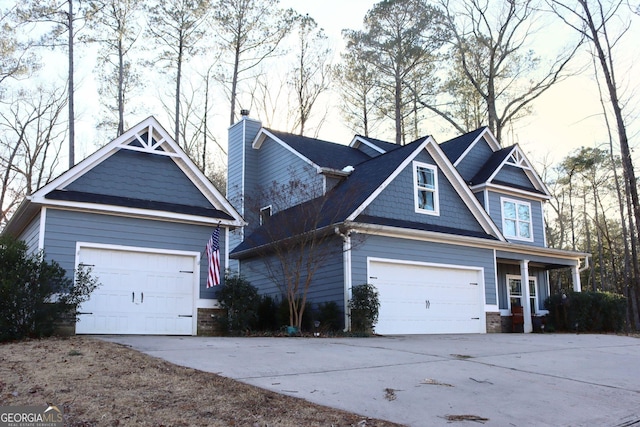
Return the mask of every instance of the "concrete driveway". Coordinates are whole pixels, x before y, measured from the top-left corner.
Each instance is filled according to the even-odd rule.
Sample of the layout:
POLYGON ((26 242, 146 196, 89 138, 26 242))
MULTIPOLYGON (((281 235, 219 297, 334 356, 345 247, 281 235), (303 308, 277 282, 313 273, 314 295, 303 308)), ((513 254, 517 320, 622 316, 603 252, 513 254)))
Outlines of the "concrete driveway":
MULTIPOLYGON (((640 426, 640 339, 620 336, 559 334, 484 334, 466 335, 396 336, 368 338, 222 338, 188 337, 114 336, 99 338, 125 345, 176 364, 214 373, 270 390, 371 417, 384 419, 412 426, 452 425, 447 415, 471 415, 486 418, 486 426, 640 426)), ((453 424, 477 425, 468 421, 453 424)))

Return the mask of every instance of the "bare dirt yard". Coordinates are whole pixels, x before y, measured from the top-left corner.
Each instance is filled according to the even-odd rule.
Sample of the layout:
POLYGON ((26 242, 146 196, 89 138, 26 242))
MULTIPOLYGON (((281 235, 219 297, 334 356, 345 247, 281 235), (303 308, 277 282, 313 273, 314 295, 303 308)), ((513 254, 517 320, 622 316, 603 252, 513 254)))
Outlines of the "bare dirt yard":
POLYGON ((54 338, 0 344, 0 406, 37 405, 52 404, 64 409, 65 426, 262 426, 398 426, 393 423, 368 418, 264 390, 213 374, 176 366, 120 345, 86 337, 76 337, 54 338))

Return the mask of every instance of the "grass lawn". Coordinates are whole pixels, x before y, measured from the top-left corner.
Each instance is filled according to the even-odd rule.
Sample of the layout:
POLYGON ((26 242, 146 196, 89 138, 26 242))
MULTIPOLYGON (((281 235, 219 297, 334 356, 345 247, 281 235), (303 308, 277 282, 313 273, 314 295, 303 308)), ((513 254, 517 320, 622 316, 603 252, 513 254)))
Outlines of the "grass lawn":
POLYGON ((75 336, 68 338, 53 338, 0 344, 0 406, 35 405, 54 404, 64 411, 67 426, 257 426, 398 426, 396 424, 317 405, 304 400, 278 394, 213 374, 174 365, 123 346, 86 337, 75 336))

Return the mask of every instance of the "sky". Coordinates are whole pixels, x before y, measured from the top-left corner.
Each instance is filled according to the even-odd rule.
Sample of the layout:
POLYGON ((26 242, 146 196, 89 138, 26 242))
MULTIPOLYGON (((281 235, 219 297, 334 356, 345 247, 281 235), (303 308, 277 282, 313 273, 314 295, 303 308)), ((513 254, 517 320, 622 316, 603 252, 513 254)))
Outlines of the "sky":
MULTIPOLYGON (((553 87, 535 101, 530 115, 516 122, 507 136, 509 143, 518 142, 539 171, 546 165, 556 164, 572 151, 581 146, 606 148, 603 144, 608 141, 596 84, 592 76, 591 60, 587 48, 583 48, 574 67, 584 67, 584 74, 570 78, 553 87)), ((302 14, 309 14, 327 34, 335 50, 335 63, 339 58, 339 53, 344 45, 341 33, 342 29, 361 29, 364 15, 377 2, 373 0, 280 0, 280 7, 290 7, 302 14)), ((625 111, 632 117, 640 116, 640 102, 637 96, 640 91, 640 73, 636 65, 640 60, 640 49, 636 41, 640 39, 640 17, 636 17, 632 32, 625 35, 618 51, 626 55, 617 63, 620 81, 629 100, 625 111)), ((95 117, 98 113, 94 107, 83 105, 86 100, 96 97, 96 89, 92 74, 93 70, 77 70, 76 77, 80 89, 76 99, 78 141, 95 141, 95 117)), ((552 57, 562 45, 566 45, 572 34, 564 25, 542 22, 540 31, 535 34, 537 43, 533 47, 538 55, 552 57)), ((333 107, 330 114, 318 133, 317 138, 345 144, 350 142, 355 133, 344 124, 337 107, 339 100, 337 94, 332 94, 326 102, 333 107)), ((458 135, 445 127, 441 121, 433 119, 433 124, 426 125, 427 133, 433 136, 437 142, 443 142, 458 135)), ((227 113, 220 113, 216 119, 219 124, 215 133, 226 146, 227 113)), ((640 121, 636 119, 628 122, 632 147, 640 145, 637 141, 640 130, 640 121)), ((77 160, 90 154, 101 144, 97 141, 93 144, 80 144, 76 148, 77 160)), ((150 112, 158 117, 168 131, 172 134, 173 125, 161 117, 162 106, 158 105, 150 112)), ((220 112, 228 111, 228 101, 223 101, 220 112)), ((393 138, 389 134, 384 136, 370 135, 384 139, 393 138)), ((61 76, 67 71, 61 63, 61 76)), ((276 130, 289 130, 272 125, 276 130)), ((143 120, 148 114, 135 120, 143 120)), ((83 57, 76 61, 82 64, 83 57)))
MULTIPOLYGON (((539 165, 550 162, 555 164, 572 151, 581 146, 597 147, 608 141, 596 83, 592 77, 591 60, 586 48, 582 48, 574 67, 586 67, 584 75, 572 77, 550 89, 534 103, 531 115, 515 123, 514 128, 509 137, 524 149, 531 161, 539 165)), ((341 33, 342 29, 361 29, 364 15, 377 2, 370 0, 279 0, 282 7, 291 7, 301 13, 308 13, 325 31, 339 49, 343 46, 341 33)), ((640 115, 640 67, 634 64, 640 63, 640 50, 637 42, 640 38, 640 21, 637 16, 632 31, 625 36, 618 52, 624 52, 625 58, 620 64, 618 77, 625 89, 625 95, 632 95, 626 110, 632 117, 640 115)), ((537 44, 534 48, 537 54, 551 57, 572 33, 562 24, 543 23, 540 32, 536 34, 537 44)), ((319 138, 349 142, 354 133, 344 126, 339 117, 334 117, 322 127, 319 138)), ((427 125, 428 131, 439 143, 458 135, 441 131, 441 126, 436 125, 432 131, 427 125)), ((632 145, 638 138, 640 120, 630 121, 632 145)))

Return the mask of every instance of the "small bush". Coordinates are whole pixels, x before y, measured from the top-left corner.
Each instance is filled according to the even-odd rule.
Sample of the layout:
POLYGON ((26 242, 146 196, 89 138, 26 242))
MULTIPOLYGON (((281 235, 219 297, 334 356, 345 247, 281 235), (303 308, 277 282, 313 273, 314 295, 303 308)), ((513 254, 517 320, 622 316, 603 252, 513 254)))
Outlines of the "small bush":
POLYGON ((82 268, 75 272, 75 280, 68 279, 66 272, 56 261, 45 261, 43 253, 28 254, 25 242, 16 240, 8 236, 1 236, 0 241, 0 342, 28 337, 39 337, 52 335, 56 324, 68 316, 77 321, 77 306, 88 300, 91 292, 99 286, 97 279, 92 277, 90 268, 82 268))
POLYGON ((236 275, 230 275, 225 277, 225 285, 216 293, 221 306, 228 312, 226 318, 222 319, 223 326, 231 335, 240 335, 248 333, 253 325, 255 325, 258 317, 258 310, 260 302, 260 298, 258 294, 257 288, 245 279, 236 275))
MULTIPOLYGON (((287 299, 283 297, 280 301, 277 311, 277 318, 280 328, 287 326, 293 326, 289 325, 290 313, 289 307, 287 299)), ((301 331, 309 331, 313 329, 313 316, 312 305, 310 301, 306 301, 305 307, 302 319, 301 326, 301 331)))
POLYGON ((335 332, 343 330, 344 318, 343 312, 335 301, 329 301, 331 302, 320 303, 316 312, 315 319, 320 322, 319 330, 326 332, 335 332))
POLYGON ((380 304, 377 289, 372 284, 363 284, 352 287, 352 295, 348 305, 351 311, 351 330, 357 332, 370 333, 377 322, 380 304))
POLYGON ((277 331, 281 325, 278 318, 278 305, 274 299, 274 298, 268 295, 263 295, 260 299, 257 310, 257 318, 255 326, 255 329, 261 331, 277 331))
POLYGON ((625 322, 627 305, 625 296, 607 292, 567 292, 550 296, 545 302, 545 306, 549 311, 549 320, 554 328, 559 331, 598 332, 611 332, 623 330, 625 322))

